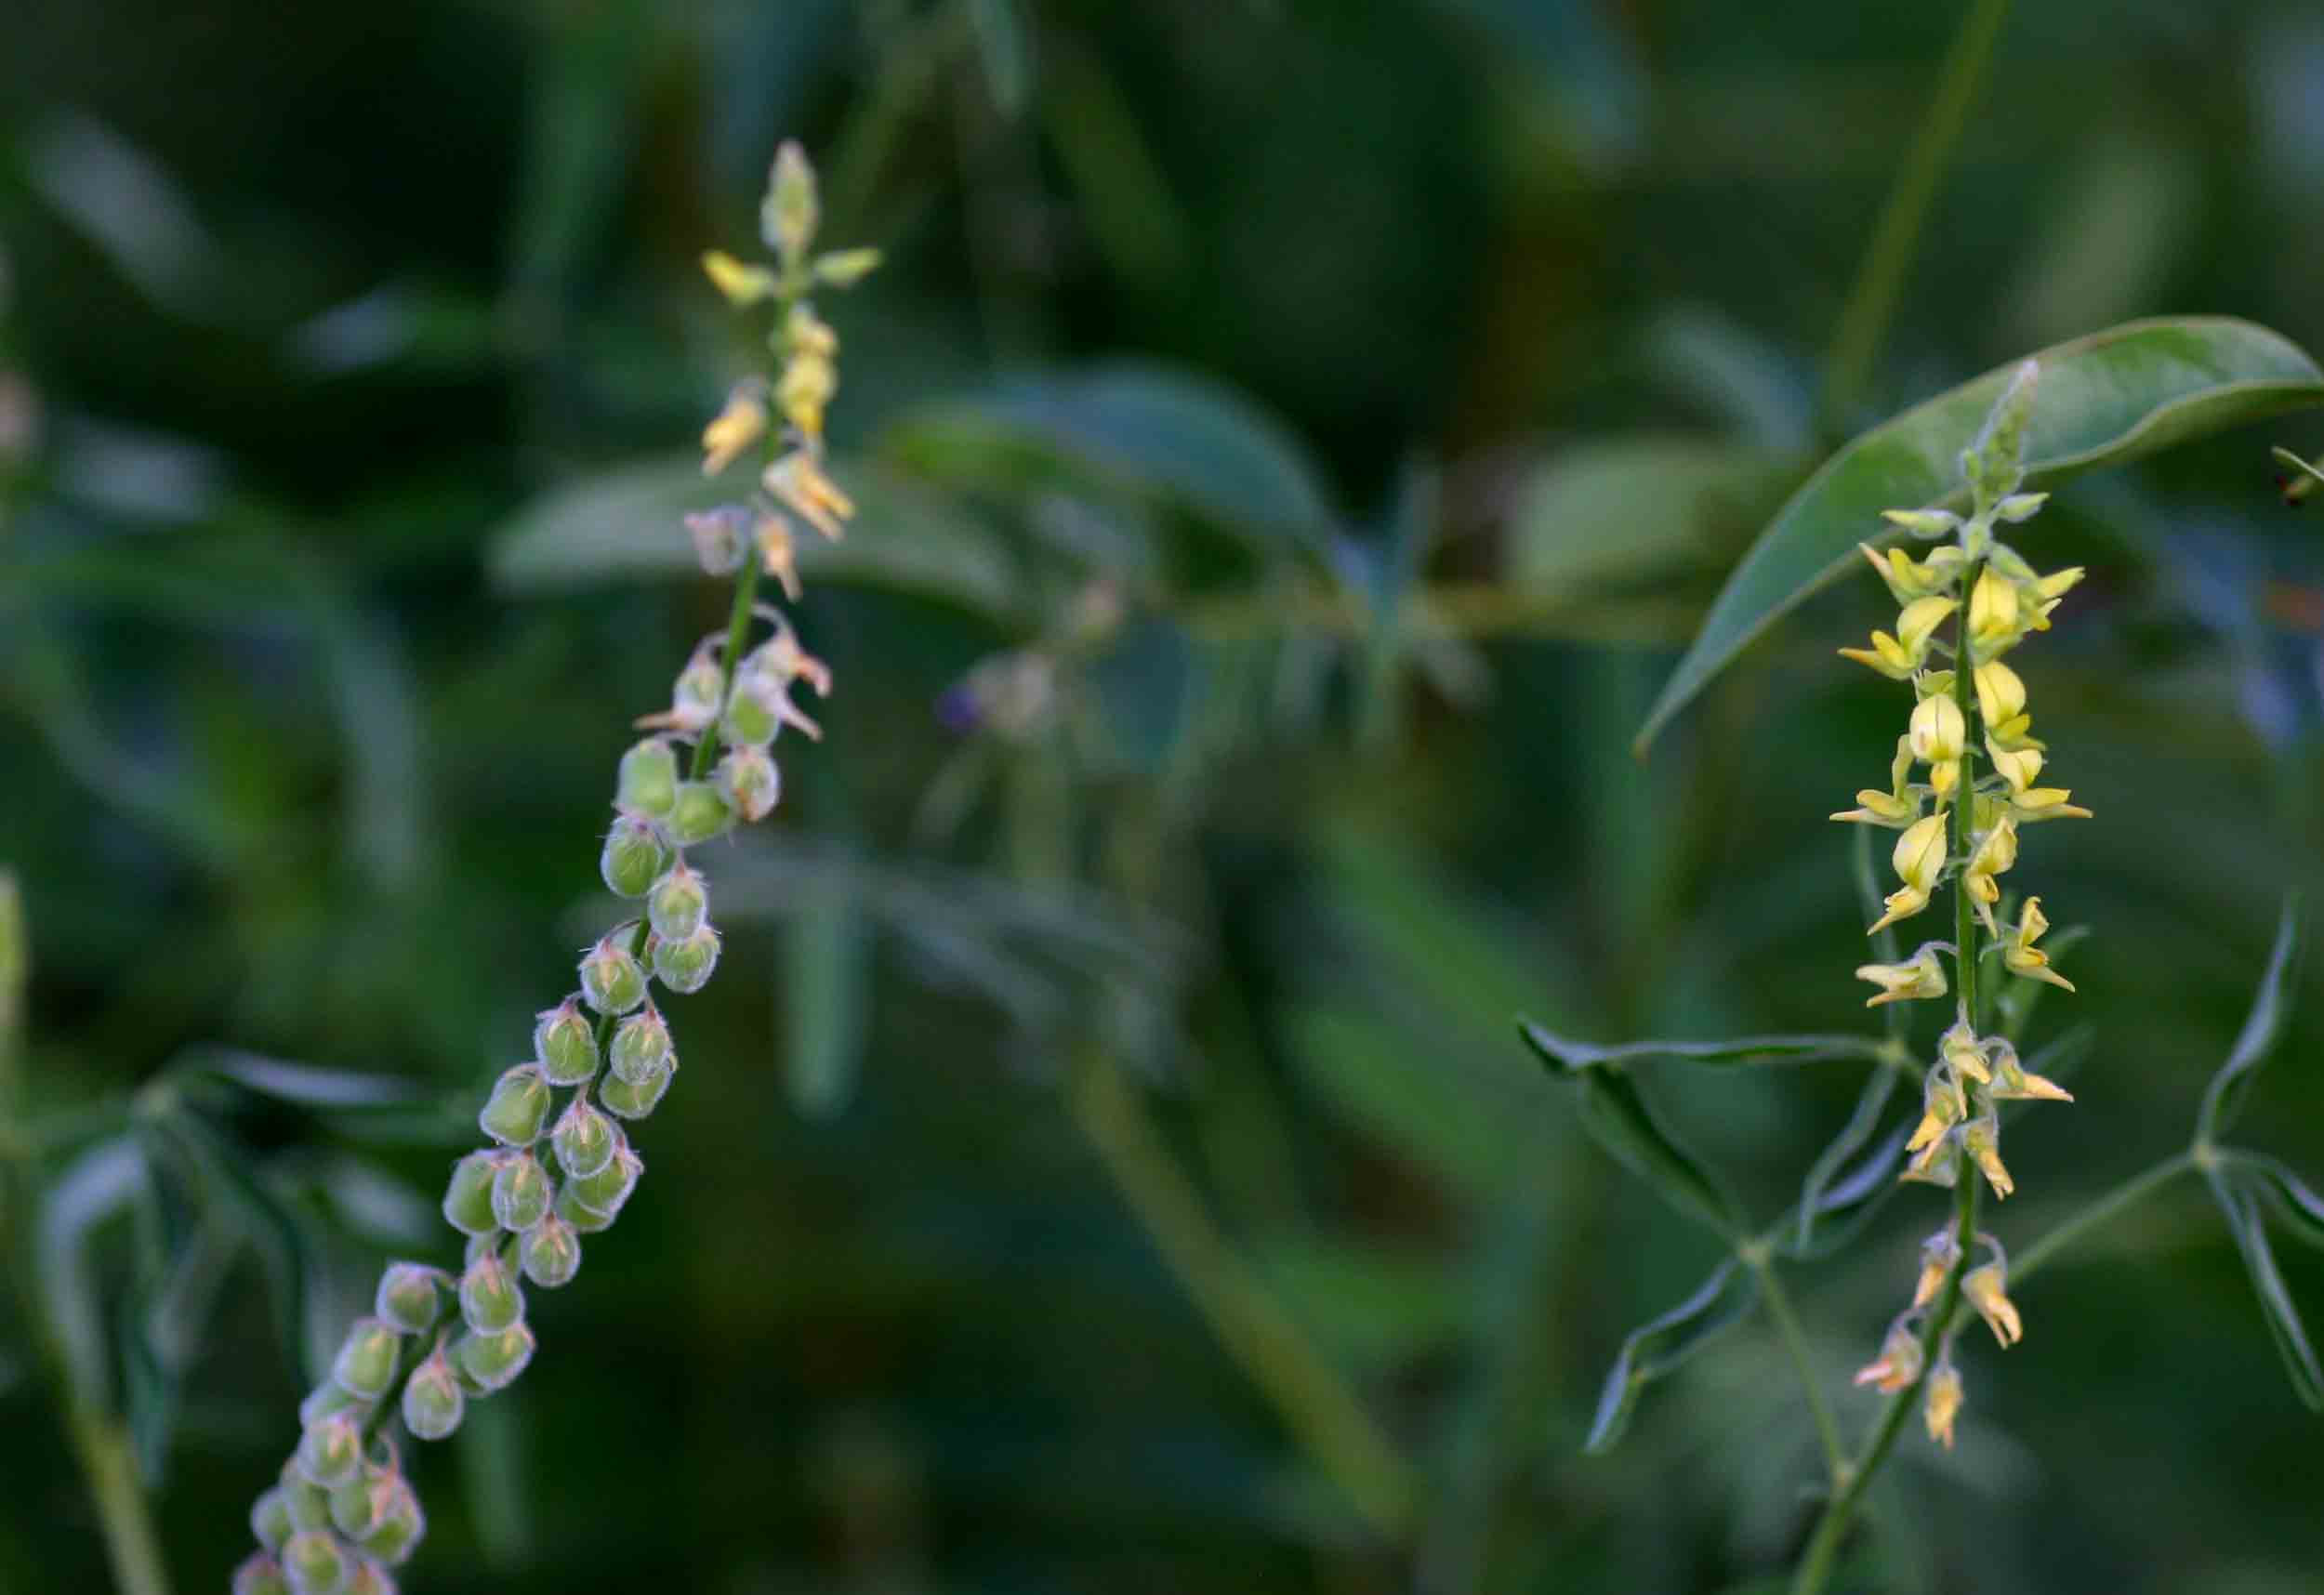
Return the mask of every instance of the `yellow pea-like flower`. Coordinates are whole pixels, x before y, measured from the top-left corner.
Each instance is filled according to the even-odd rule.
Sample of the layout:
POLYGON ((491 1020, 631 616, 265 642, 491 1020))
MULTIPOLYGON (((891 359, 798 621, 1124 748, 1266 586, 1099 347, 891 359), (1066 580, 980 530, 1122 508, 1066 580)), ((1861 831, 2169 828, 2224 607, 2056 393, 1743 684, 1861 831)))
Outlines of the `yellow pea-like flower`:
POLYGON ((1880 992, 1866 1001, 1867 1008, 1900 1001, 1941 997, 1950 989, 1936 949, 1934 943, 1924 943, 1910 960, 1894 964, 1868 964, 1855 969, 1855 977, 1880 986, 1880 992))
POLYGON ((844 522, 855 513, 853 502, 825 474, 811 450, 796 450, 769 467, 762 478, 762 485, 778 503, 797 514, 832 542, 843 537, 844 522))
POLYGON ((1923 1355, 1918 1339, 1902 1324, 1891 1328, 1884 1339, 1878 1359, 1855 1373, 1854 1381, 1858 1386, 1870 1385, 1884 1394, 1909 1388, 1920 1376, 1923 1364, 1923 1355))
POLYGON ((1961 1291, 1989 1326, 2001 1347, 2006 1349, 2024 1338, 2020 1312, 2005 1293, 2005 1272, 2000 1263, 1987 1263, 1971 1271, 1962 1280, 1961 1291))
POLYGON ((2017 587, 1988 566, 1981 572, 1972 590, 1967 619, 1972 650, 1981 654, 1990 654, 2016 640, 2022 632, 2017 587))
POLYGON ((1990 934, 2000 934, 1993 916, 1993 906, 2000 901, 1998 876, 2013 868, 2016 861, 2018 845, 2015 819, 2005 812, 1985 832, 1973 851, 1961 879, 1961 890, 1967 891, 1990 934))
POLYGON ((1938 694, 1923 698, 1916 706, 1909 720, 1908 733, 1913 757, 1931 765, 1931 785, 1942 802, 1955 786, 1966 733, 1965 719, 1958 705, 1948 695, 1938 694))
POLYGON ((1962 1021, 1948 1028, 1939 1039, 1940 1058, 1956 1072, 1956 1075, 1983 1083, 1989 1082, 1991 1075, 1979 1037, 1966 1022, 1962 1021))
POLYGON ((2011 800, 2013 809, 2022 822, 2030 823, 2057 819, 2092 817, 2092 811, 2069 802, 2070 789, 2040 786, 2013 793, 2011 800))
POLYGON ((761 388, 755 381, 736 385, 720 413, 706 427, 701 439, 705 453, 704 474, 719 475, 765 433, 768 418, 761 388))
POLYGON ((1918 820, 1903 831, 1893 850, 1892 863, 1904 886, 1885 899, 1886 912, 1867 930, 1868 935, 1926 909, 1931 893, 1947 860, 1946 817, 1941 813, 1918 820))
POLYGON ((1975 666, 1973 678, 1982 720, 1987 726, 2006 724, 2024 712, 2027 699, 2023 680, 2007 665, 1995 658, 1975 666))
POLYGON ((1925 1240, 1921 1247, 1920 1271, 1911 1305, 1917 1309, 1924 1306, 1940 1293, 1945 1280, 1961 1258, 1961 1248, 1950 1231, 1941 1230, 1925 1240))
POLYGON ((733 305, 740 308, 774 297, 778 290, 777 278, 765 268, 746 265, 725 252, 712 250, 705 253, 701 258, 703 269, 719 291, 733 305))
POLYGON ((2006 747, 1989 733, 1986 739, 1986 746, 1996 771, 2005 779, 2014 794, 2023 794, 2038 777, 2045 762, 2042 751, 2035 746, 2006 747))
POLYGON ((1948 1451, 1954 1444, 1956 1421, 1965 1398, 1962 1381, 1957 1370, 1948 1363, 1931 1376, 1925 1391, 1924 1422, 1931 1440, 1942 1443, 1948 1451))
POLYGON ((2014 1048, 2004 1038, 1996 1038, 1994 1045, 1994 1081, 1990 1094, 1997 1100, 2049 1101, 2072 1101, 2073 1097, 2054 1081, 2024 1069, 2014 1048))
POLYGON ((1967 1126, 1962 1134, 1962 1145, 1978 1166, 1997 1197, 2004 1199, 2014 1193, 2014 1183, 1998 1153, 1998 1130, 1990 1118, 1976 1121, 1967 1126))

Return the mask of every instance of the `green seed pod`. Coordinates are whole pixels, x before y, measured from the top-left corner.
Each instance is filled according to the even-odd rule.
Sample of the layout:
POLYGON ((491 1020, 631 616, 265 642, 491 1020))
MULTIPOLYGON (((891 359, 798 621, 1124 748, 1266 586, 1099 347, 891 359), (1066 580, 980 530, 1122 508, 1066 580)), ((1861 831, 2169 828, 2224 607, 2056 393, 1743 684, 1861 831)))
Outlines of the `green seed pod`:
POLYGON ((333 1368, 333 1378, 350 1393, 365 1401, 376 1401, 392 1385, 403 1338, 391 1325, 376 1317, 357 1319, 337 1352, 333 1368))
POLYGON ((656 737, 638 743, 627 751, 620 761, 615 804, 618 808, 657 818, 666 817, 674 802, 679 777, 677 758, 667 739, 656 737))
POLYGON ((459 1292, 463 1319, 470 1330, 479 1334, 496 1334, 521 1323, 524 1313, 522 1290, 495 1250, 477 1256, 463 1273, 459 1292))
POLYGON ((499 1252, 504 1237, 496 1228, 488 1233, 470 1237, 465 1244, 462 1263, 463 1272, 482 1257, 499 1252))
POLYGON ((560 1192, 554 1209, 554 1216, 577 1233, 596 1233, 610 1228, 614 1220, 611 1216, 596 1212, 575 1200, 569 1188, 560 1192))
POLYGON ((614 1032, 609 1049, 609 1072, 616 1078, 637 1082, 645 1081, 672 1062, 672 1051, 668 1029, 655 1008, 650 1008, 623 1021, 614 1032))
POLYGON ((279 1562, 271 1555, 257 1552, 237 1566, 231 1585, 232 1595, 292 1595, 292 1587, 279 1562))
POLYGON ((450 1436, 458 1427, 464 1415, 465 1394, 442 1344, 415 1369, 407 1380, 402 1399, 402 1415, 406 1427, 415 1437, 424 1441, 438 1441, 450 1436))
POLYGON ((765 818, 778 804, 781 793, 780 771, 771 755, 761 747, 743 746, 731 749, 716 767, 713 779, 717 787, 745 822, 754 824, 765 818))
POLYGON ((415 1262, 392 1262, 383 1272, 375 1296, 375 1314, 403 1333, 420 1334, 433 1327, 442 1310, 442 1291, 450 1287, 453 1281, 443 1270, 415 1262))
POLYGON ((642 1161, 626 1142, 603 1169, 588 1178, 569 1180, 564 1188, 583 1206, 610 1220, 627 1201, 643 1169, 642 1161))
POLYGON ((599 1172, 614 1154, 620 1133, 616 1126, 588 1102, 585 1095, 577 1094, 559 1119, 550 1138, 557 1161, 568 1176, 584 1177, 599 1172))
POLYGON ((655 940, 652 951, 655 976, 670 990, 680 995, 692 995, 706 984, 715 971, 721 943, 717 930, 706 922, 688 937, 678 942, 655 940))
POLYGON ((548 1213, 554 1193, 546 1168, 527 1151, 506 1160, 495 1176, 493 1190, 493 1206, 499 1227, 518 1234, 529 1230, 548 1213))
POLYGON ((374 1525, 360 1542, 367 1554, 390 1568, 407 1562, 425 1534, 425 1520, 417 1497, 404 1479, 398 1475, 390 1477, 374 1511, 374 1525))
POLYGON ((731 827, 734 816, 727 800, 710 783, 688 781, 680 784, 673 810, 665 822, 671 841, 680 848, 693 846, 714 839, 731 827))
POLYGON ((336 1489, 355 1476, 362 1463, 363 1439, 359 1424, 344 1411, 320 1419, 304 1430, 293 1457, 302 1476, 310 1483, 326 1490, 336 1489))
POLYGON ((680 939, 691 934, 703 921, 706 911, 706 891, 703 877, 680 861, 655 882, 648 896, 648 918, 654 934, 666 939, 680 939))
POLYGON ((353 1395, 328 1378, 303 1399, 298 1409, 298 1417, 302 1429, 336 1413, 349 1413, 360 1426, 369 1415, 371 1404, 353 1395))
POLYGON ((665 1062, 661 1067, 634 1079, 610 1074, 599 1086, 599 1096, 606 1110, 627 1120, 638 1120, 651 1115, 663 1096, 676 1069, 674 1063, 665 1062))
POLYGON ((297 1532, 285 1544, 281 1553, 281 1566, 294 1595, 343 1595, 350 1558, 337 1538, 327 1530, 313 1529, 297 1532))
POLYGON ((251 1508, 250 1523, 254 1536, 269 1551, 277 1550, 298 1528, 293 1520, 287 1493, 278 1486, 262 1493, 251 1508))
POLYGON ((581 1246, 573 1224, 552 1213, 522 1238, 520 1246, 520 1264, 524 1276, 535 1285, 547 1288, 558 1288, 570 1282, 581 1264, 581 1246))
POLYGON ((731 745, 759 747, 772 742, 782 724, 779 686, 754 672, 744 672, 736 679, 720 723, 721 736, 731 745))
POLYGON ((551 1103, 552 1091, 539 1065, 526 1062, 505 1071, 495 1083, 478 1119, 481 1129, 494 1140, 508 1146, 526 1146, 540 1138, 551 1103))
POLYGON ((360 1540, 370 1533, 376 1524, 394 1476, 390 1470, 367 1463, 361 1474, 331 1491, 329 1499, 333 1529, 350 1540, 360 1540))
POLYGON ((442 1207, 445 1219, 454 1229, 470 1236, 494 1232, 498 1226, 492 1208, 492 1189, 497 1169, 507 1153, 488 1149, 469 1153, 456 1164, 442 1207))
POLYGON ((345 1595, 397 1595, 397 1587, 392 1577, 378 1562, 367 1555, 359 1554, 354 1560, 345 1589, 345 1595))
POLYGON ((535 1055, 547 1079, 554 1086, 574 1086, 592 1078, 599 1061, 593 1025, 574 997, 568 997, 561 1005, 538 1015, 535 1035, 535 1055))
POLYGON ((672 685, 672 706, 667 723, 684 732, 692 733, 705 731, 718 718, 725 689, 724 674, 714 655, 704 651, 693 655, 672 685))
POLYGON ((534 1353, 535 1342, 530 1327, 520 1323, 495 1334, 465 1334, 454 1342, 449 1351, 454 1362, 482 1391, 497 1391, 519 1377, 534 1353))
POLYGON ((671 861, 654 823, 640 814, 623 813, 618 816, 608 832, 601 855, 601 872, 607 888, 619 897, 635 898, 645 894, 671 861))
POLYGON ((298 1471, 294 1458, 284 1464, 279 1476, 278 1486, 294 1532, 329 1527, 328 1493, 310 1483, 298 1471))
POLYGON ((583 995, 588 1005, 601 1014, 624 1014, 639 1006, 646 995, 645 974, 627 945, 628 931, 626 927, 604 937, 581 961, 580 973, 583 995))

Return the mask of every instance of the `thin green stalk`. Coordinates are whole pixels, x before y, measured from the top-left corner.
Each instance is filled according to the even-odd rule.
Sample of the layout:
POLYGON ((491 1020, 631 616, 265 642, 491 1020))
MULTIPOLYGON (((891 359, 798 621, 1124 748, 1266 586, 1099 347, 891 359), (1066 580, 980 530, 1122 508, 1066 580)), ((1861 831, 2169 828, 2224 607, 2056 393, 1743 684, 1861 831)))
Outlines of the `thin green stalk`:
POLYGON ((1810 1360, 1804 1331, 1775 1265, 1766 1241, 1750 1243, 1737 1252, 1742 1260, 1753 1269, 1777 1330, 1801 1381, 1808 1404, 1827 1469, 1835 1488, 1841 1487, 1850 1470, 1836 1418, 1810 1360))
POLYGON ((1943 63, 1936 95, 1919 128, 1880 218, 1836 326, 1827 359, 1821 415, 1827 432, 1843 430, 1845 417, 1858 401, 1890 323, 1934 193, 1977 92, 2009 7, 2009 0, 1974 0, 1943 63))

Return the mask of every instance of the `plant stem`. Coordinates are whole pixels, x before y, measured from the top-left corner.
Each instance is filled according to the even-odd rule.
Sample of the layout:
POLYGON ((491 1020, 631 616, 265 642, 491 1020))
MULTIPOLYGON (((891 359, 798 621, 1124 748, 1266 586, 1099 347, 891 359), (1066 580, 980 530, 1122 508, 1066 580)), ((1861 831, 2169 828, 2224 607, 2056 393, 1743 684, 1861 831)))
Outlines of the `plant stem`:
POLYGON ((1740 1248, 1737 1255, 1754 1271, 1775 1323, 1803 1389, 1830 1480, 1835 1489, 1842 1486, 1850 1468, 1834 1414, 1824 1394, 1810 1358, 1804 1332, 1780 1278, 1766 1243, 1759 1240, 1740 1248))
POLYGON ((166 1566, 148 1508, 130 1438, 122 1426, 77 1405, 68 1414, 67 1430, 97 1509, 108 1560, 119 1595, 170 1595, 166 1566))

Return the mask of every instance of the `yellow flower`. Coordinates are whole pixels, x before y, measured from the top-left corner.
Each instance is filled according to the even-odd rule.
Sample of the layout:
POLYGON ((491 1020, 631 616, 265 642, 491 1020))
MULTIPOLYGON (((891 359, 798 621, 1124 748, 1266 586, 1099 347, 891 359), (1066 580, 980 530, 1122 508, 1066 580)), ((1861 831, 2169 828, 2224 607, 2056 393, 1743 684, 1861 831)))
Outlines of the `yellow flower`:
POLYGON ((1917 1309, 1924 1306, 1940 1293, 1945 1280, 1960 1259, 1961 1250, 1950 1231, 1940 1231, 1924 1241, 1921 1249, 1921 1265, 1911 1305, 1917 1309))
POLYGON ((839 345, 836 330, 815 314, 812 308, 804 304, 794 304, 788 312, 783 329, 783 335, 790 350, 811 354, 828 359, 838 355, 839 345))
POLYGON ((1867 964, 1855 969, 1855 977, 1881 986, 1881 991, 1866 1002, 1868 1008, 1904 1000, 1940 997, 1948 992, 1945 972, 1934 943, 1924 943, 1910 960, 1895 964, 1867 964))
POLYGON ((2017 1309, 2005 1293, 2005 1272, 2000 1263, 1988 1263, 1971 1271, 1962 1280, 1961 1291, 1988 1325, 2004 1350, 2023 1338, 2022 1320, 2017 1309))
POLYGON ((1912 510, 1889 509, 1882 512, 1883 519, 1906 531, 1925 536, 1942 536, 1957 531, 1961 525, 1961 518, 1949 510, 1925 509, 1912 510))
POLYGON ((1964 716, 1950 696, 1940 693, 1924 697, 1913 710, 1908 725, 1909 745, 1915 757, 1930 765, 1930 784, 1941 804, 1955 787, 1966 732, 1964 716))
POLYGON ((1877 1360, 1857 1371, 1853 1380, 1857 1386, 1871 1385, 1883 1393, 1892 1393, 1908 1388, 1920 1376, 1923 1364, 1923 1354, 1918 1339, 1900 1324, 1888 1330, 1877 1360))
POLYGON ((1902 833, 1893 850, 1893 864, 1904 885, 1885 899, 1886 912, 1867 931, 1870 935, 1901 919, 1921 913, 1928 906, 1930 895, 1947 859, 1946 817, 1941 813, 1916 821, 1902 833))
POLYGON ((818 282, 836 287, 849 287, 861 281, 880 264, 881 253, 876 248, 856 248, 826 253, 817 258, 813 269, 818 282))
POLYGON ((1990 1094, 1997 1100, 2055 1101, 2072 1101, 2073 1096, 2049 1078, 2024 1071, 2014 1048, 2003 1037, 1994 1041, 1994 1069, 1996 1080, 1990 1094))
POLYGON ((1842 648, 1836 651, 1840 656, 1863 664, 1892 679, 1902 680, 1908 679, 1918 664, 1896 639, 1885 632, 1876 629, 1871 633, 1869 648, 1842 648))
POLYGON ((2044 764, 2044 755, 2039 747, 2030 745, 2010 747, 2002 745, 1989 732, 1986 739, 1986 746, 1996 771, 2003 776, 2014 794, 2023 793, 2039 775, 2044 764))
POLYGON ((1961 1100, 1957 1086, 1949 1086, 1933 1074, 1924 1088, 1924 1114, 1907 1147, 1908 1152, 1919 1153, 1939 1141, 1962 1116, 1961 1100))
POLYGON ((788 524, 779 514, 762 511, 754 527, 754 538, 765 573, 778 581, 787 598, 795 603, 801 598, 801 586, 796 564, 796 549, 788 524))
POLYGON ((1998 724, 1988 724, 1987 730, 1989 745, 2011 750, 2030 749, 2041 752, 2047 745, 2030 736, 2030 715, 2021 713, 1998 724))
POLYGON ((711 250, 702 255, 701 263, 706 274, 725 297, 735 306, 742 307, 773 297, 778 290, 775 275, 764 268, 746 265, 722 251, 711 250))
POLYGON ((2048 602, 2054 603, 2081 581, 2086 573, 2084 567, 2070 567, 2040 578, 2036 585, 2040 598, 2048 602))
POLYGON ((2005 812, 1985 832, 1974 850, 1961 878, 1961 889, 1969 894, 1989 934, 1999 935, 1992 910, 2000 896, 1997 877, 2014 866, 2017 854, 2016 821, 2005 812))
POLYGON ((1988 566, 1981 571, 1971 594, 1967 621, 1971 647, 1976 654, 1989 656, 2016 640, 2022 634, 2017 587, 1988 566))
POLYGON ((733 389, 722 411, 706 428, 701 438, 705 453, 704 474, 718 475, 763 436, 768 419, 761 389, 756 382, 744 382, 733 389))
POLYGON ((1948 1029, 1940 1038, 1940 1057, 1960 1075, 1984 1083, 1991 1078, 1977 1035, 1963 1019, 1948 1029))
POLYGON ((1957 580, 1965 558, 1957 547, 1948 546, 1933 550, 1926 561, 1916 562, 1901 549, 1892 547, 1883 554, 1864 543, 1858 547, 1901 608, 1918 600, 1946 591, 1957 580))
POLYGON ((810 441, 819 441, 823 433, 824 410, 838 386, 836 366, 827 356, 810 350, 795 354, 786 363, 777 383, 776 397, 787 421, 810 441))
POLYGON ((812 239, 820 217, 814 172, 800 146, 795 141, 786 141, 779 149, 761 212, 761 233, 770 246, 777 249, 786 263, 797 263, 812 239))
POLYGON ((1964 1400, 1963 1384, 1956 1369, 1948 1364, 1937 1369, 1928 1382, 1925 1393, 1924 1417, 1927 1431, 1932 1441, 1940 1443, 1949 1450, 1954 1444, 1956 1420, 1964 1400))
POLYGON ((796 450, 769 467, 761 481, 766 490, 777 502, 805 520, 826 538, 837 542, 843 534, 844 521, 854 514, 854 504, 826 477, 811 450, 796 450))
POLYGON ((2048 955, 2033 945, 2049 929, 2049 922, 2041 911, 2040 897, 2027 899, 2014 936, 2003 951, 2004 964, 2012 971, 2021 976, 2045 982, 2071 992, 2075 990, 2073 984, 2050 967, 2048 955))
POLYGON ((1896 637, 1877 629, 1872 633, 1870 649, 1839 649, 1840 655, 1863 664, 1894 679, 1905 680, 1925 662, 1935 628, 1959 607, 1957 600, 1948 597, 1924 597, 1906 603, 1898 618, 1896 637))
POLYGON ((2014 1181, 2000 1159, 1998 1149, 1998 1131, 1993 1120, 1987 1118, 1969 1123, 1962 1133, 1962 1146, 1977 1164, 1997 1197, 2004 1199, 2014 1192, 2014 1181))
POLYGON ((1982 719, 1987 726, 2005 724, 2023 712, 2026 705, 2026 690, 2021 679, 2005 664, 1995 658, 1974 666, 1974 680, 1982 719))
POLYGON ((2069 803, 2070 788, 2040 787, 2013 792, 2011 801, 2013 810, 2023 822, 2031 823, 2065 818, 2092 818, 2092 811, 2069 803))
POLYGON ((1920 817, 1923 797, 1908 782, 1913 760, 1908 738, 1899 736, 1892 767, 1892 788, 1885 794, 1873 789, 1860 789, 1856 794, 1858 809, 1830 814, 1830 820, 1877 824, 1892 828, 1905 828, 1920 817))

